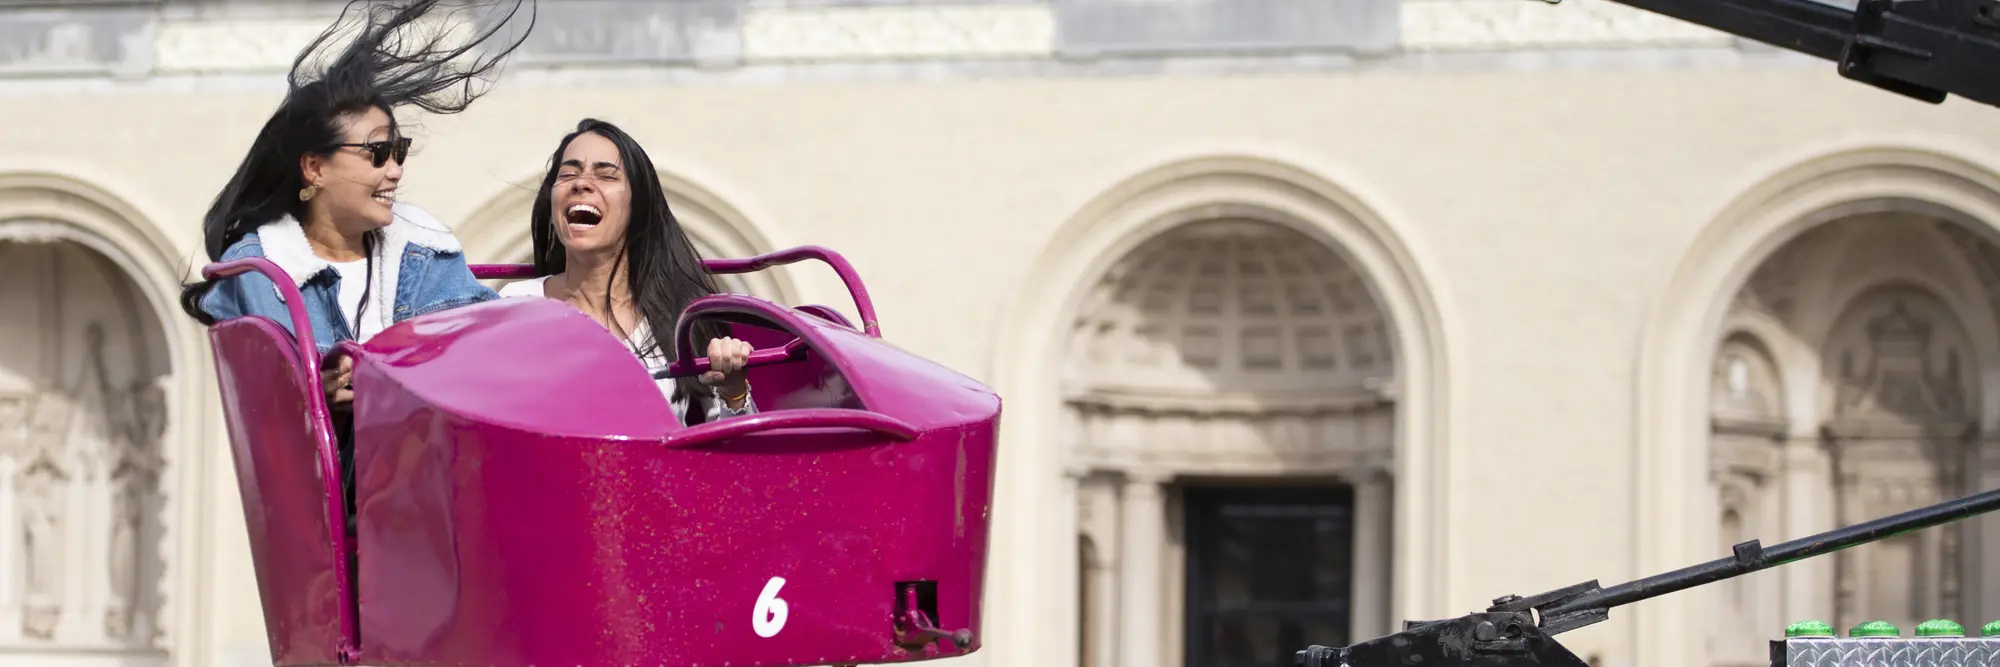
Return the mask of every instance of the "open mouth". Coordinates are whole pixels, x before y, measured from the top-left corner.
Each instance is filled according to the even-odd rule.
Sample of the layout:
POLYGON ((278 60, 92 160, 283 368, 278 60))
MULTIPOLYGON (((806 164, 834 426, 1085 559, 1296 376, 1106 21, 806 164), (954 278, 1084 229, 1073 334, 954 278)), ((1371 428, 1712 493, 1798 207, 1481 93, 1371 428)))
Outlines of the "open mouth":
POLYGON ((576 204, 569 207, 565 212, 565 221, 570 225, 593 226, 599 223, 602 219, 602 212, 597 208, 588 204, 576 204))
POLYGON ((385 205, 393 205, 396 198, 396 193, 394 189, 389 189, 375 192, 372 196, 372 200, 385 205))

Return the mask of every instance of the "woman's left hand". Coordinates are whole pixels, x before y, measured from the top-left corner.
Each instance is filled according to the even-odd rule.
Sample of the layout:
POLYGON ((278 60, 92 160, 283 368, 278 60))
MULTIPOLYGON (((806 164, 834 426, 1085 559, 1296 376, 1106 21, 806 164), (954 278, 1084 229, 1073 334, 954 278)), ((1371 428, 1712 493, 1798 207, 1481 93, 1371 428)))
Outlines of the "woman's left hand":
POLYGON ((754 349, 746 342, 728 337, 719 337, 710 341, 706 355, 710 362, 711 369, 699 376, 699 381, 706 385, 713 387, 726 396, 734 396, 742 394, 748 382, 744 369, 749 355, 754 349))

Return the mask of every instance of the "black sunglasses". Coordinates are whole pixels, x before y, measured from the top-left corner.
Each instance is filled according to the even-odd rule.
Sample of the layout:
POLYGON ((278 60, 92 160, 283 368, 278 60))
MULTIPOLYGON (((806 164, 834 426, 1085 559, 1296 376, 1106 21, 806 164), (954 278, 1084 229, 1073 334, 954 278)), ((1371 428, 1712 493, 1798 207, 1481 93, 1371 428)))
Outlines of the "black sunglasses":
POLYGON ((389 141, 382 141, 363 143, 356 143, 334 144, 331 148, 352 147, 366 149, 369 153, 374 167, 381 168, 392 156, 399 165, 405 164, 412 142, 411 138, 405 137, 389 141))

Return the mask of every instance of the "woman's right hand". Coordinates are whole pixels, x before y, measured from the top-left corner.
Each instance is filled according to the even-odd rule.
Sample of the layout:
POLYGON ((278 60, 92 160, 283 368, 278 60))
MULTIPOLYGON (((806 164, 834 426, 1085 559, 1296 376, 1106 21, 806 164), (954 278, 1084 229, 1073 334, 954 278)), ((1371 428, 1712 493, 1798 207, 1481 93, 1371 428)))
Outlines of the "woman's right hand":
POLYGON ((353 358, 344 354, 338 357, 338 364, 323 366, 321 370, 322 384, 329 406, 351 403, 353 399, 351 383, 353 371, 353 358))

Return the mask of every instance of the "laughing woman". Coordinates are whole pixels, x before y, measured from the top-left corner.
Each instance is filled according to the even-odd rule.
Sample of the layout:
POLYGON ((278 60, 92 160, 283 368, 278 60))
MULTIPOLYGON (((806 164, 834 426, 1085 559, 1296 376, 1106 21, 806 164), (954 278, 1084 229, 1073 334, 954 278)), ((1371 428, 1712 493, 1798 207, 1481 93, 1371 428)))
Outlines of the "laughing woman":
MULTIPOLYGON (((546 297, 561 300, 589 315, 612 332, 648 368, 661 368, 674 361, 671 336, 680 314, 692 301, 719 291, 670 208, 650 158, 635 140, 612 124, 588 118, 559 143, 539 191, 531 217, 536 278, 508 284, 499 293, 505 297, 546 297), (668 334, 666 341, 655 338, 654 331, 668 334)), ((681 421, 688 426, 756 412, 743 368, 752 346, 730 337, 713 321, 694 325, 695 350, 706 350, 712 370, 696 378, 657 381, 681 421)))
MULTIPOLYGON (((392 324, 419 315, 497 298, 497 294, 476 281, 450 228, 419 209, 396 200, 412 140, 402 134, 393 112, 401 106, 416 106, 433 113, 459 113, 478 96, 471 83, 490 74, 527 34, 482 53, 480 47, 523 9, 522 0, 512 0, 513 8, 466 44, 447 46, 427 22, 440 0, 417 1, 352 10, 360 25, 350 27, 348 11, 295 59, 288 93, 255 138, 236 172, 213 201, 203 224, 205 249, 218 262, 261 256, 284 270, 299 291, 321 356, 343 340, 363 341, 392 324), (349 42, 336 43, 336 36, 357 33, 349 42)), ((204 325, 246 315, 264 316, 290 330, 293 324, 275 286, 260 273, 248 273, 184 288, 182 309, 204 325)), ((338 411, 351 401, 351 362, 344 355, 340 366, 323 370, 328 402, 338 411)))

